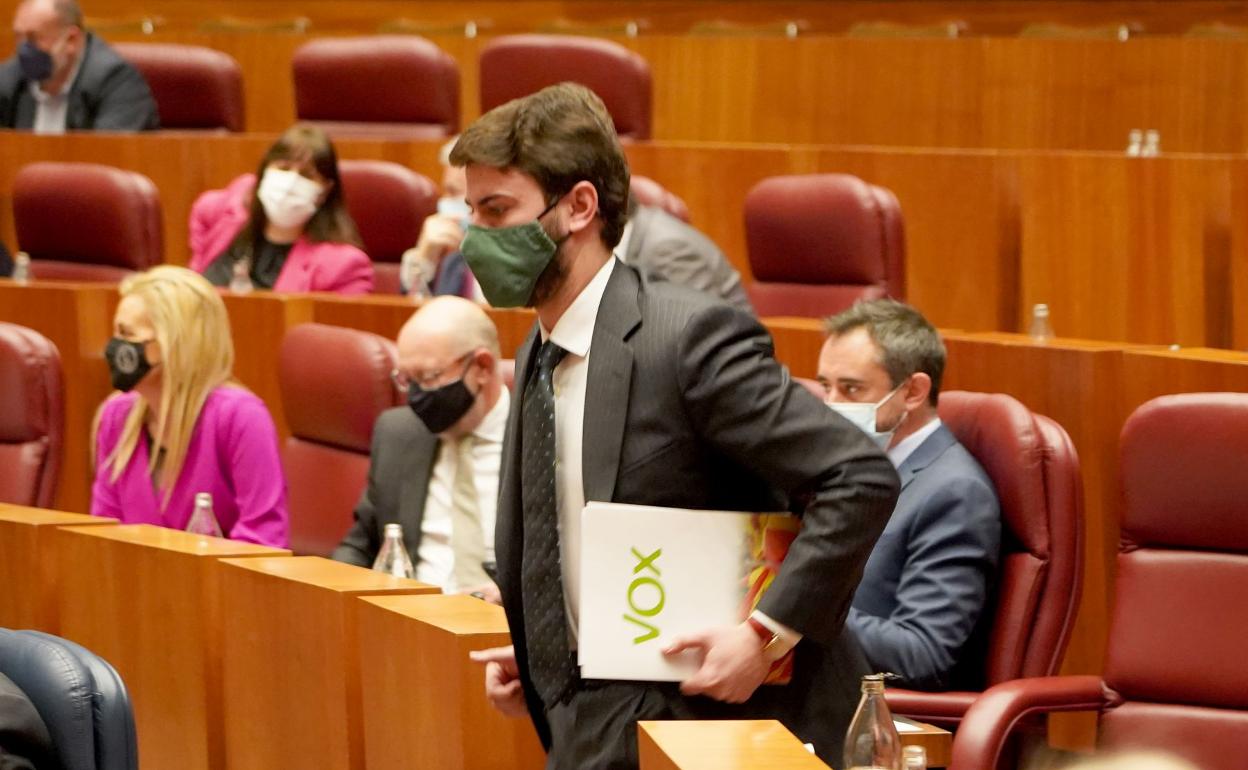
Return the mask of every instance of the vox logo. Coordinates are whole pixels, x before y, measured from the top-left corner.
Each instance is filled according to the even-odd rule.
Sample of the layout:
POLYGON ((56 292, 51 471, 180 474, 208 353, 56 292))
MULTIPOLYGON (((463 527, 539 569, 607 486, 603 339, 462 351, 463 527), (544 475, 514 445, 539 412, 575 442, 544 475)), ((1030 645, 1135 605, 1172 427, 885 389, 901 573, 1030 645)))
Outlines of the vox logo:
POLYGON ((629 549, 636 562, 633 571, 634 578, 627 588, 627 602, 631 613, 624 613, 623 619, 637 626, 640 632, 633 640, 634 645, 642 644, 658 637, 660 633, 657 617, 661 612, 665 603, 665 591, 660 581, 661 573, 658 562, 662 554, 662 548, 655 550, 648 555, 644 555, 635 546, 629 549))

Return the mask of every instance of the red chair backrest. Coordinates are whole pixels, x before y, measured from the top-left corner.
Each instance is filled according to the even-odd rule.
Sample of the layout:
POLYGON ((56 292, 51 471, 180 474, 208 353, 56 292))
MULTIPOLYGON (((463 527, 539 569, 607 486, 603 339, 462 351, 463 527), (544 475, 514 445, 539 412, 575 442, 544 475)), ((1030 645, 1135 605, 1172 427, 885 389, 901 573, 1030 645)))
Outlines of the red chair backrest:
POLYGON ((403 252, 416 245, 425 217, 436 212, 439 189, 429 178, 396 163, 373 160, 342 160, 339 165, 343 193, 348 210, 360 233, 366 252, 374 262, 375 276, 374 293, 400 293, 399 265, 403 252))
POLYGON ((753 187, 744 201, 748 256, 754 280, 746 289, 759 316, 784 315, 818 317, 837 313, 858 301, 888 296, 904 300, 904 226, 899 204, 891 191, 846 174, 816 174, 765 178, 753 187))
POLYGON ((373 426, 380 413, 400 402, 389 376, 397 361, 393 342, 372 333, 320 324, 301 324, 287 331, 279 352, 279 381, 284 411, 291 433, 283 447, 283 463, 288 483, 291 549, 300 554, 329 555, 352 523, 352 512, 366 483, 373 426))
POLYGON ((0 322, 0 503, 5 503, 46 508, 52 506, 56 492, 62 458, 64 434, 64 397, 61 361, 56 345, 40 334, 22 326, 0 322))
POLYGON ((655 207, 662 209, 672 216, 686 223, 690 221, 688 208, 684 200, 669 191, 653 179, 633 173, 630 180, 630 189, 631 193, 640 205, 655 207))
POLYGON ((30 255, 32 272, 36 278, 115 282, 134 271, 142 271, 163 261, 163 230, 159 193, 149 178, 139 173, 91 163, 39 162, 26 165, 15 176, 13 187, 14 221, 19 248, 30 255))
POLYGON ((977 459, 995 485, 1002 512, 1002 552, 998 570, 984 675, 987 686, 1016 678, 1055 674, 1068 640, 1078 602, 1082 578, 1082 492, 1079 460, 1069 436, 1056 422, 1032 412, 1008 395, 949 391, 939 395, 939 417, 962 445, 977 459))
POLYGON ((429 40, 412 35, 383 35, 340 38, 319 38, 306 43, 295 52, 292 62, 297 116, 301 120, 315 123, 334 136, 370 135, 409 139, 436 139, 449 137, 458 131, 460 108, 460 74, 454 59, 429 40))
POLYGON ((1240 744, 1248 726, 1248 668, 1242 664, 1243 640, 1248 637, 1248 613, 1242 612, 1241 599, 1248 591, 1248 439, 1248 393, 1193 393, 1160 397, 1141 406, 1126 420, 1121 437, 1122 508, 1121 535, 1104 677, 1112 706, 1100 715, 1101 744, 1110 747, 1141 745, 1164 747, 1209 770, 1237 770, 1244 765, 1240 744))
POLYGON ((136 67, 147 81, 157 105, 162 129, 222 129, 238 133, 244 129, 244 107, 242 73, 237 61, 224 52, 201 46, 160 43, 114 43, 117 53, 136 67))
POLYGON ((642 140, 650 138, 652 86, 650 67, 641 56, 614 42, 596 38, 560 35, 523 34, 497 37, 484 47, 480 55, 480 106, 483 113, 508 101, 531 94, 548 86, 567 81, 580 83, 596 93, 602 100, 614 121, 616 131, 621 138, 642 140))

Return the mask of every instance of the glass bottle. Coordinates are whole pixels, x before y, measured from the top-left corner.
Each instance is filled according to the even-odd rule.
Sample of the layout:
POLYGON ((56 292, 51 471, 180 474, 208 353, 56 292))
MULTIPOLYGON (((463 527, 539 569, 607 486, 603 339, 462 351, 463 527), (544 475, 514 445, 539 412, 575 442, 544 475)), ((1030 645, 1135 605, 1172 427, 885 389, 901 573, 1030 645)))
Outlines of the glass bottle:
POLYGON ((902 745, 890 711, 884 698, 884 674, 873 674, 862 678, 862 696, 847 733, 844 746, 843 765, 844 770, 902 770, 902 745))
POLYGON ((13 268, 11 275, 12 281, 20 285, 24 285, 28 283, 30 279, 30 257, 26 252, 18 251, 14 257, 13 268))
POLYGON ((925 749, 921 746, 913 745, 903 747, 903 770, 926 770, 927 762, 925 749))
POLYGON ((385 524, 383 542, 373 565, 372 569, 397 577, 411 578, 415 575, 413 565, 404 543, 401 525, 396 523, 385 524))
POLYGON ((1048 341, 1054 337, 1054 332, 1050 320, 1050 310, 1046 303, 1038 303, 1033 306, 1032 317, 1028 333, 1033 340, 1040 342, 1048 341))
POLYGON ((186 527, 187 532, 200 535, 221 538, 223 534, 213 510, 212 495, 206 492, 202 492, 195 495, 193 513, 186 527))
POLYGON ((1160 150, 1160 132, 1155 129, 1150 129, 1145 132, 1144 139, 1144 143, 1140 154, 1144 157, 1158 157, 1160 150))
POLYGON ((228 287, 231 292, 238 294, 244 294, 249 293, 255 288, 249 275, 250 267, 249 260, 244 259, 240 259, 233 264, 232 271, 232 276, 228 287))

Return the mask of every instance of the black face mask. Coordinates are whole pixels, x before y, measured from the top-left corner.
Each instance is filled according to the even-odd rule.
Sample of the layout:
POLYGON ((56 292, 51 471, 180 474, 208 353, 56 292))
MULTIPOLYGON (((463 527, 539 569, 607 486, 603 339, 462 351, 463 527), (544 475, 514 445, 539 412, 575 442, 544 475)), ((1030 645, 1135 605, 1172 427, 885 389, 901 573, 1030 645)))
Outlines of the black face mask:
POLYGON ((117 390, 127 392, 133 389, 151 370, 152 366, 145 356, 145 342, 133 342, 114 336, 107 344, 104 355, 109 367, 112 386, 117 390))
POLYGON ((41 82, 52 76, 54 69, 54 60, 50 53, 41 49, 29 41, 23 41, 18 48, 18 56, 19 66, 24 77, 29 81, 41 82))
POLYGON ((408 387, 408 404, 415 414, 425 425, 431 433, 440 434, 460 420, 474 404, 476 397, 467 388, 462 378, 441 387, 432 389, 424 389, 414 383, 408 387))

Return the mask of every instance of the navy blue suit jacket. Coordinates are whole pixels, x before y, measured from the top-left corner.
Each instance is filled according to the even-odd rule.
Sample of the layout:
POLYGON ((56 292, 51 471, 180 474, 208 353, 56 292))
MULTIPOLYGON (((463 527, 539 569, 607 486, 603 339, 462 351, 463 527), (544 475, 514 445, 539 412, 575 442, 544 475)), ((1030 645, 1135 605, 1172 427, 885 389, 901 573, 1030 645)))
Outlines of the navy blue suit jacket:
MULTIPOLYGON (((1000 509, 994 486, 982 468, 943 424, 917 448, 898 469, 903 486, 895 510, 868 560, 862 580, 856 592, 847 621, 874 670, 900 674, 906 687, 939 690, 972 686, 958 665, 964 653, 974 654, 967 644, 976 640, 1000 550, 1000 509)), ((982 661, 969 661, 968 671, 982 671, 982 661)))

